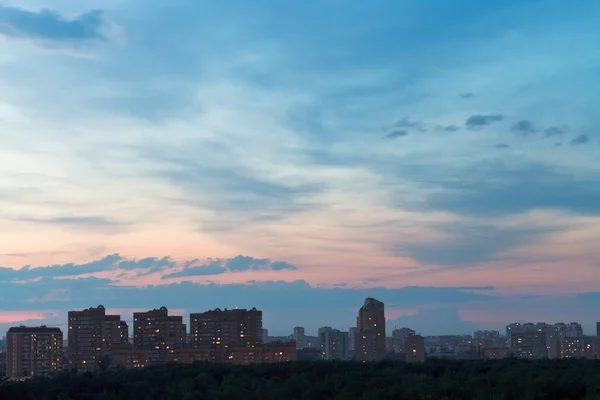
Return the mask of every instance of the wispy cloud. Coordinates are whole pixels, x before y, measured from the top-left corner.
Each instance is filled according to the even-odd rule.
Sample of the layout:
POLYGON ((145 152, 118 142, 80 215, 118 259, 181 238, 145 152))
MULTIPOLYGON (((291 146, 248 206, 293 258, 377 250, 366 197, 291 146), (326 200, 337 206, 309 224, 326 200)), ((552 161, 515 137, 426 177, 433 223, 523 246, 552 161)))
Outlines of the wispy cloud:
POLYGON ((88 42, 108 40, 110 36, 110 28, 104 19, 104 14, 102 10, 93 10, 71 19, 66 18, 56 11, 48 9, 32 11, 21 8, 6 6, 0 6, 0 34, 9 38, 29 40, 45 47, 59 47, 64 46, 75 47, 84 45, 88 42))

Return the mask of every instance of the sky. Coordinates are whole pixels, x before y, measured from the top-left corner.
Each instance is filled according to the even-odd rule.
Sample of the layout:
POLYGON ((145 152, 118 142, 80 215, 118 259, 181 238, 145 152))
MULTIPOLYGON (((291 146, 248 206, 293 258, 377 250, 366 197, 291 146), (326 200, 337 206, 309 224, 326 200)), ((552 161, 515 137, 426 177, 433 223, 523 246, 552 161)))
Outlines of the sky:
POLYGON ((346 329, 356 324, 356 311, 369 295, 385 302, 388 331, 405 325, 425 334, 470 333, 475 329, 500 329, 514 321, 580 322, 591 335, 600 316, 600 93, 600 1, 512 0, 493 2, 470 0, 273 1, 130 0, 4 0, 0 8, 0 331, 17 324, 66 326, 66 311, 101 305, 131 321, 133 311, 164 307, 183 315, 215 308, 261 308, 270 334, 287 335, 299 324, 314 334, 320 325, 346 329))

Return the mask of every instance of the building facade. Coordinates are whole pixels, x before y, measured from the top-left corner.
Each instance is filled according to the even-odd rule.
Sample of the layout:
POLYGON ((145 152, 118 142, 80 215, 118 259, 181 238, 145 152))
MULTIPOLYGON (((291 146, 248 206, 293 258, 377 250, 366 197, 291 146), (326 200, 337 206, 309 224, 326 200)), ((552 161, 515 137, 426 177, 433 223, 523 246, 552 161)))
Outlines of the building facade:
POLYGON ((298 350, 302 349, 306 347, 305 335, 305 331, 304 327, 295 327, 293 331, 293 339, 296 343, 296 345, 298 350))
POLYGON ((349 360, 350 356, 349 337, 348 332, 343 332, 336 329, 323 330, 320 335, 321 347, 321 359, 326 360, 349 360))
POLYGON ((113 358, 112 354, 115 349, 128 343, 128 326, 125 321, 122 321, 119 315, 107 315, 104 307, 100 305, 95 308, 91 307, 81 311, 69 311, 68 316, 68 365, 70 370, 77 370, 78 372, 95 371, 105 367, 104 363, 113 358))
POLYGON ((134 332, 133 336, 134 340, 133 346, 134 350, 147 352, 148 356, 147 364, 160 364, 174 361, 177 357, 177 351, 184 347, 186 342, 186 325, 183 325, 183 316, 170 316, 167 307, 163 307, 145 312, 138 312, 134 313, 134 332))
POLYGON ((397 354, 404 353, 406 340, 409 336, 413 336, 417 333, 413 330, 405 327, 406 328, 394 329, 392 332, 392 344, 393 352, 397 354))
POLYGON ((228 358, 227 349, 232 348, 250 348, 255 347, 263 342, 262 321, 262 311, 254 308, 249 310, 245 309, 222 310, 220 309, 211 310, 203 313, 194 313, 190 314, 190 340, 192 348, 205 349, 210 349, 210 361, 219 362, 225 362, 228 358))
POLYGON ((49 328, 45 326, 37 327, 28 327, 23 326, 10 328, 7 334, 7 376, 11 378, 15 378, 39 376, 50 376, 57 372, 61 369, 63 354, 63 332, 58 328, 49 328))
POLYGON ((355 360, 364 362, 371 361, 380 361, 384 359, 386 354, 385 318, 384 303, 372 298, 367 298, 362 306, 359 310, 357 320, 357 326, 355 348, 355 360))
POLYGON ((404 351, 405 355, 405 361, 408 363, 425 362, 425 346, 424 337, 420 335, 411 335, 406 338, 405 343, 405 347, 404 351))
POLYGON ((533 323, 515 323, 507 326, 506 330, 507 334, 507 340, 512 353, 516 358, 535 359, 547 358, 549 353, 547 342, 547 333, 549 329, 549 325, 542 323, 533 324, 533 323))

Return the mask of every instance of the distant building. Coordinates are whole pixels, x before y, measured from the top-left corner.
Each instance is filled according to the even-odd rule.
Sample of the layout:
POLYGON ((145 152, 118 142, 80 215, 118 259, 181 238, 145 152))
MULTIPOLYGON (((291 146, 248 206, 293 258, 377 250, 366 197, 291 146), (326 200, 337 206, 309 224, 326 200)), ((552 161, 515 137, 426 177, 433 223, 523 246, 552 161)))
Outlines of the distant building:
POLYGON ((384 359, 386 355, 385 316, 384 309, 384 303, 372 298, 367 298, 362 306, 359 310, 357 320, 357 327, 355 347, 355 359, 358 361, 380 361, 384 359))
POLYGON ((503 344, 501 340, 500 332, 495 330, 479 330, 474 332, 473 338, 481 343, 482 347, 486 348, 501 347, 503 344))
POLYGON ((183 316, 170 316, 167 307, 163 307, 145 312, 138 312, 134 313, 134 338, 133 349, 139 352, 147 352, 148 356, 147 364, 160 364, 174 361, 177 357, 177 351, 185 346, 186 338, 186 327, 183 323, 183 316))
POLYGON ((404 327, 405 328, 395 329, 392 332, 392 344, 394 353, 401 354, 399 353, 404 353, 406 341, 407 337, 415 335, 415 331, 411 329, 404 327))
POLYGON ((128 327, 125 321, 122 321, 118 315, 106 315, 104 306, 100 305, 95 308, 91 307, 81 311, 69 311, 68 316, 68 365, 70 370, 75 369, 79 372, 94 371, 102 369, 102 362, 111 358, 114 350, 128 343, 128 327))
POLYGON ((516 358, 537 359, 546 358, 548 355, 547 340, 546 338, 549 327, 547 324, 541 323, 536 324, 530 323, 514 323, 507 326, 507 337, 510 349, 516 358))
POLYGON ((486 359, 502 359, 510 357, 511 354, 510 349, 506 348, 495 348, 489 347, 483 349, 483 358, 486 359))
POLYGON ((405 359, 407 363, 424 362, 425 358, 425 347, 424 340, 423 336, 417 335, 411 335, 406 338, 404 351, 405 355, 405 359))
POLYGON ((240 365, 245 365, 263 363, 274 363, 296 361, 297 357, 296 342, 272 342, 265 344, 260 344, 253 347, 232 347, 227 349, 224 361, 226 363, 240 365))
POLYGON ((49 328, 45 326, 37 327, 28 327, 22 326, 10 328, 7 334, 7 351, 6 355, 7 361, 7 376, 11 378, 15 378, 52 375, 61 369, 63 354, 63 332, 58 328, 49 328))
POLYGON ((346 360, 350 359, 349 340, 348 332, 343 332, 336 329, 323 330, 320 335, 321 343, 321 358, 324 360, 346 360))
POLYGON ((254 308, 250 310, 242 309, 224 310, 218 309, 212 310, 202 313, 194 313, 190 314, 190 322, 191 344, 193 348, 206 349, 211 349, 210 361, 223 362, 227 360, 227 349, 232 348, 251 348, 263 343, 262 318, 262 311, 254 308))
POLYGON ((3 352, 0 352, 0 377, 6 376, 7 372, 7 354, 5 351, 1 351, 3 352))
POLYGON ((349 346, 351 354, 354 356, 355 350, 356 341, 356 337, 357 327, 351 327, 349 330, 349 346))
POLYGON ((582 357, 588 359, 594 359, 596 355, 595 353, 596 349, 595 343, 596 341, 596 337, 585 337, 583 338, 582 339, 582 357))
POLYGON ((296 343, 297 348, 298 350, 302 349, 306 347, 305 338, 305 331, 304 327, 295 327, 293 331, 293 339, 296 343))
POLYGON ((261 335, 262 343, 267 343, 269 339, 268 330, 269 329, 262 328, 261 331, 261 335))

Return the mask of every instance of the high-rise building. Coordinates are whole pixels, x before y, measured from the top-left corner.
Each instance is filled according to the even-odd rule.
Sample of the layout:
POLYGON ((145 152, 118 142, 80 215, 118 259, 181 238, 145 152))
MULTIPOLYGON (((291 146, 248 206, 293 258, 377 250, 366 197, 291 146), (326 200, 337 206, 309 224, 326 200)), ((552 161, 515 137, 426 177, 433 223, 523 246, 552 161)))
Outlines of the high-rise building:
POLYGON ((49 328, 45 326, 37 327, 29 327, 22 326, 10 328, 7 334, 7 376, 12 378, 51 375, 57 372, 61 369, 63 354, 63 332, 58 328, 49 328))
POLYGON ((558 323, 548 326, 546 334, 546 339, 549 358, 579 358, 583 356, 583 330, 581 324, 574 322, 568 324, 562 323, 558 323))
POLYGON ((386 355, 385 316, 384 307, 384 303, 372 298, 366 298, 364 304, 359 310, 357 320, 357 327, 355 349, 355 359, 358 361, 380 361, 384 359, 386 355))
POLYGON ((549 329, 549 325, 542 323, 533 324, 533 323, 514 323, 507 326, 506 330, 509 347, 516 358, 537 359, 548 357, 547 334, 549 329))
POLYGON ((405 342, 405 346, 404 350, 405 356, 406 363, 424 362, 425 358, 425 349, 424 340, 423 336, 412 334, 414 335, 407 336, 405 342))
POLYGON ((91 307, 81 311, 69 311, 68 316, 68 361, 69 369, 75 369, 80 372, 93 371, 100 369, 104 360, 112 358, 113 348, 128 343, 128 325, 117 315, 107 315, 104 307, 100 305, 95 308, 91 307))
POLYGON ((330 329, 326 330, 323 330, 320 335, 321 349, 321 359, 326 360, 347 360, 350 358, 349 341, 348 332, 342 332, 336 329, 330 329))
POLYGON ((221 362, 226 360, 227 354, 226 349, 234 347, 253 347, 263 342, 262 333, 262 311, 254 308, 250 310, 243 309, 223 310, 218 309, 212 310, 202 313, 196 313, 190 314, 190 334, 192 347, 211 350, 211 361, 221 362))
POLYGON ((349 330, 349 347, 351 355, 354 356, 356 343, 356 337, 357 327, 351 327, 349 330))
POLYGON ((404 353, 406 340, 410 336, 415 335, 415 331, 409 328, 403 327, 405 328, 395 329, 392 332, 392 345, 394 353, 404 353))
POLYGON ((293 339, 296 343, 296 346, 298 350, 302 349, 306 347, 305 338, 305 331, 304 327, 295 327, 293 333, 293 339))
POLYGON ((169 316, 167 307, 163 307, 145 312, 138 312, 134 313, 134 349, 138 351, 144 351, 148 352, 148 364, 157 364, 170 362, 177 358, 177 351, 181 348, 185 346, 186 338, 186 327, 181 316, 169 316))
MULTIPOLYGON (((267 343, 269 340, 268 329, 262 327, 261 332, 262 343, 267 343)), ((190 343, 192 342, 190 338, 190 343)))

